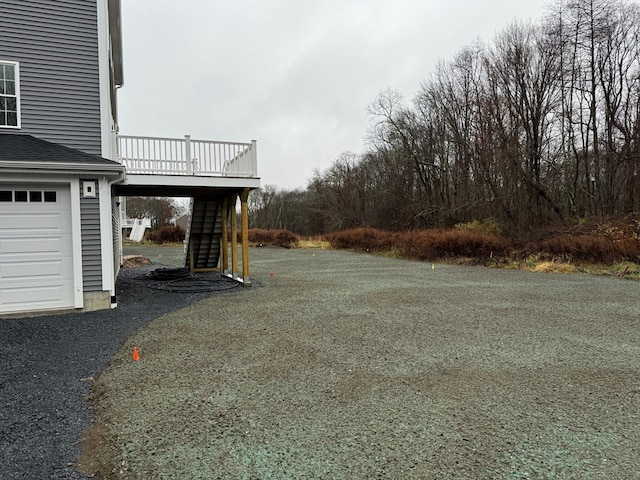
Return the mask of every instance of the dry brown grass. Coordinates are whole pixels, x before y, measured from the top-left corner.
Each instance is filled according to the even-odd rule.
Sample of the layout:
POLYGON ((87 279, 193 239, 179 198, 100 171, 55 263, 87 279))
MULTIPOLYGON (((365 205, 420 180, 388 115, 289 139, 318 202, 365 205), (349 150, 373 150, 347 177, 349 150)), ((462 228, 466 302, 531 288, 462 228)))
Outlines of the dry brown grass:
POLYGON ((323 237, 319 236, 314 236, 316 237, 300 238, 298 241, 297 248, 310 249, 327 249, 331 248, 330 242, 323 237))
POLYGON ((574 273, 578 270, 575 266, 567 263, 550 261, 543 261, 534 266, 535 267, 531 270, 535 272, 550 273, 562 273, 566 274, 570 273, 574 273))

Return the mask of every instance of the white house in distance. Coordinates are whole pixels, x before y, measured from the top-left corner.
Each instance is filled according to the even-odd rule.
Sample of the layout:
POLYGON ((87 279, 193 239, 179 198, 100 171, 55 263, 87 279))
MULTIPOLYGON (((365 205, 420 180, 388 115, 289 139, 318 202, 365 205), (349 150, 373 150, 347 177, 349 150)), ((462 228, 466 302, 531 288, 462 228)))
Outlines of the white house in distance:
POLYGON ((116 303, 115 281, 121 262, 120 196, 181 196, 193 198, 185 264, 193 270, 219 270, 250 285, 247 243, 247 197, 250 190, 259 187, 255 141, 244 143, 195 140, 187 136, 175 139, 123 136, 118 134, 116 90, 123 86, 120 0, 0 0, 0 316, 108 308, 116 303), (234 212, 239 198, 242 207, 242 262, 238 269, 236 235, 228 235, 227 228, 236 229, 234 212))

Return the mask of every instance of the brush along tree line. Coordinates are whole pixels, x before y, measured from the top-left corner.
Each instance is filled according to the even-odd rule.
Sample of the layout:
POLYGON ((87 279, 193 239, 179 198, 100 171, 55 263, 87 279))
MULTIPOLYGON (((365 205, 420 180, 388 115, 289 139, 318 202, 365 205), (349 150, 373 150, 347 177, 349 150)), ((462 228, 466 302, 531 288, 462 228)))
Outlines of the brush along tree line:
MULTIPOLYGON (((611 265, 624 262, 640 263, 640 222, 622 223, 617 225, 577 226, 570 231, 543 232, 540 238, 530 240, 506 236, 495 231, 496 224, 489 221, 462 224, 450 229, 430 229, 401 232, 390 232, 367 227, 346 230, 325 235, 320 237, 333 248, 388 255, 425 261, 454 261, 468 264, 489 265, 499 265, 503 263, 528 261, 532 259, 537 263, 547 261, 583 264, 587 263, 611 265)), ((272 246, 290 248, 297 247, 302 237, 285 230, 250 229, 249 240, 254 246, 272 246)))
MULTIPOLYGON (((542 232, 537 240, 524 240, 503 235, 495 222, 489 220, 484 222, 473 222, 458 225, 451 229, 431 229, 403 232, 390 232, 367 227, 346 230, 316 237, 319 242, 328 243, 332 248, 384 254, 427 261, 461 261, 472 264, 494 265, 507 261, 523 261, 534 257, 538 261, 558 261, 566 262, 612 264, 622 262, 640 262, 640 221, 622 222, 616 224, 578 225, 567 231, 561 232, 554 231, 542 232)), ((270 230, 253 228, 248 233, 250 245, 261 247, 296 248, 301 242, 301 237, 291 231, 278 229, 270 230)), ((183 241, 186 233, 181 227, 167 225, 157 230, 148 232, 146 240, 155 243, 174 243, 183 241)), ((237 240, 241 241, 241 232, 237 231, 237 240)))
MULTIPOLYGON (((492 220, 511 237, 527 238, 548 230, 571 232, 572 237, 585 218, 602 225, 624 217, 632 230, 640 208, 640 41, 640 4, 630 1, 591 0, 583 2, 559 1, 549 6, 548 15, 533 24, 510 24, 489 43, 475 42, 447 61, 442 61, 420 86, 411 103, 389 89, 380 93, 370 106, 370 125, 367 144, 362 153, 344 153, 325 171, 317 171, 304 189, 284 191, 268 185, 251 195, 250 225, 264 229, 285 229, 307 236, 367 227, 397 233, 430 229, 452 229, 455 225, 492 220)), ((573 240, 584 243, 585 256, 598 247, 598 240, 573 240)), ((555 253, 567 248, 548 238, 547 247, 555 253)), ((592 238, 609 238, 596 231, 592 238)))

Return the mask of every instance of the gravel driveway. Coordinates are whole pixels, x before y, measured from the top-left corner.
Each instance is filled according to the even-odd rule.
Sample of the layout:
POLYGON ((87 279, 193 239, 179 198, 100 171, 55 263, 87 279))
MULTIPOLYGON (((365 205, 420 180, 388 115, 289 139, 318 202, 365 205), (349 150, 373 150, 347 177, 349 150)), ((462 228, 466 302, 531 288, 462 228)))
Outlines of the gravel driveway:
POLYGON ((252 275, 261 281, 262 287, 209 298, 159 318, 128 338, 94 386, 95 417, 84 465, 109 478, 192 479, 334 478, 569 479, 640 479, 640 307, 638 282, 582 275, 569 276, 421 263, 337 251, 252 249, 252 275), (133 344, 141 351, 140 363, 130 360, 133 344))

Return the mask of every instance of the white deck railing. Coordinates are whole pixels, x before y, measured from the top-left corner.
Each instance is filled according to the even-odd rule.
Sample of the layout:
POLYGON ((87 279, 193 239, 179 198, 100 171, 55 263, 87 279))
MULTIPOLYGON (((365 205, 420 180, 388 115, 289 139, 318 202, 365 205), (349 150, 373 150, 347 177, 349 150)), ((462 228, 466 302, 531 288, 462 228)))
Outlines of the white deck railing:
POLYGON ((257 177, 257 152, 255 140, 250 143, 245 143, 193 140, 187 135, 183 138, 165 138, 126 136, 118 135, 118 146, 119 158, 129 174, 209 176, 257 177))

